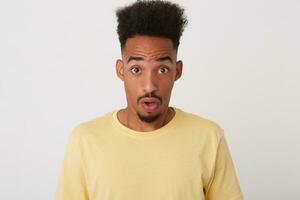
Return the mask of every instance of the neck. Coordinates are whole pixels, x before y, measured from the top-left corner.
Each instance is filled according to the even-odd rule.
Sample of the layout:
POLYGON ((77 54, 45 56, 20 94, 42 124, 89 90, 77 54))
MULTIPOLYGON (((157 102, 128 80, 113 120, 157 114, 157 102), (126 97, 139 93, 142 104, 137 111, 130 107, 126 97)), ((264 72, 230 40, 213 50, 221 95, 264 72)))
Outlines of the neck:
POLYGON ((163 111, 157 119, 153 122, 149 123, 141 121, 137 115, 137 114, 132 111, 127 107, 128 108, 122 109, 117 113, 118 120, 125 126, 131 129, 136 131, 143 132, 153 131, 162 127, 170 121, 174 117, 175 113, 174 109, 170 107, 169 107, 164 111, 163 111))

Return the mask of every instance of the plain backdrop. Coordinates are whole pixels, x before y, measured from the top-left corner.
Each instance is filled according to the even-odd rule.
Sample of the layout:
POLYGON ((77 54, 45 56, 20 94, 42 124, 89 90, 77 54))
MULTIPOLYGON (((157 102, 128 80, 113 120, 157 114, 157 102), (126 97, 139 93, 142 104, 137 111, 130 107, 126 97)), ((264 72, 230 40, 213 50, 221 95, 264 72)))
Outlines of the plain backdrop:
MULTIPOLYGON (((183 0, 177 2, 185 8, 189 20, 189 24, 182 38, 178 57, 184 61, 183 77, 175 84, 171 105, 215 121, 224 129, 244 195, 246 200, 300 200, 300 162, 299 158, 300 148, 300 80, 300 41, 299 36, 300 2, 296 0, 230 0, 226 1, 206 0, 195 1, 183 0)), ((109 1, 83 0, 12 0, 0 2, 0 169, 0 200, 47 200, 53 199, 68 137, 72 128, 79 123, 125 106, 126 102, 122 83, 115 75, 115 60, 121 56, 116 30, 115 9, 131 2, 118 0, 109 1)))

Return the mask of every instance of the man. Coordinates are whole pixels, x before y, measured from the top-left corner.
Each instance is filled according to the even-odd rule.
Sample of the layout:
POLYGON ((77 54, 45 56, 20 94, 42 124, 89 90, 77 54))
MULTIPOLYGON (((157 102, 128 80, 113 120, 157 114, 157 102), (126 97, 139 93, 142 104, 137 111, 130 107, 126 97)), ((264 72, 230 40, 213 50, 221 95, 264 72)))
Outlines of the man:
POLYGON ((116 61, 116 72, 118 76, 124 83, 127 101, 127 107, 90 120, 82 123, 75 127, 71 135, 67 149, 56 196, 58 200, 186 200, 239 200, 243 198, 236 176, 232 160, 221 128, 213 122, 198 116, 187 113, 175 107, 168 107, 174 82, 181 77, 183 62, 176 59, 180 38, 187 21, 182 8, 175 4, 163 1, 138 1, 117 11, 119 40, 121 44, 122 58, 116 61))

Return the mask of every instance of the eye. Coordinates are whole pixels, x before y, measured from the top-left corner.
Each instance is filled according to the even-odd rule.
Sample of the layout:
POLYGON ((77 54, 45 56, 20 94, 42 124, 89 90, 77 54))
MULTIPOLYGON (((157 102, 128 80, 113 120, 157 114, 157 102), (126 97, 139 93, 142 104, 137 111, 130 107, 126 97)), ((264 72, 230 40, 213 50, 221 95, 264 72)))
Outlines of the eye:
POLYGON ((164 74, 162 73, 166 73, 170 70, 166 67, 160 67, 159 69, 159 73, 164 74))
POLYGON ((134 67, 129 70, 134 74, 139 74, 141 71, 142 70, 138 67, 134 67))

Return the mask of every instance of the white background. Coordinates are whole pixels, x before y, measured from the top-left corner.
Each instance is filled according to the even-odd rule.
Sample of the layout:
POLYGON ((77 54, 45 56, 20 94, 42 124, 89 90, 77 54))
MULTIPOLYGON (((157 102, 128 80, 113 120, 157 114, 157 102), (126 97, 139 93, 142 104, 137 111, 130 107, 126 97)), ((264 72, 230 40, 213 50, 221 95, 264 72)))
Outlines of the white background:
MULTIPOLYGON (((300 200, 300 163, 299 158, 300 144, 300 80, 300 43, 299 34, 300 4, 298 0, 265 0, 193 1, 178 1, 185 8, 190 22, 183 36, 178 57, 184 61, 184 71, 182 79, 175 83, 171 105, 216 121, 224 130, 229 144, 245 199, 252 200, 300 200)), ((68 136, 71 130, 77 123, 93 118, 126 105, 122 82, 116 78, 114 70, 115 60, 121 56, 116 31, 115 9, 131 1, 61 0, 0 1, 0 168, 0 200, 49 200, 53 198, 68 136)))

